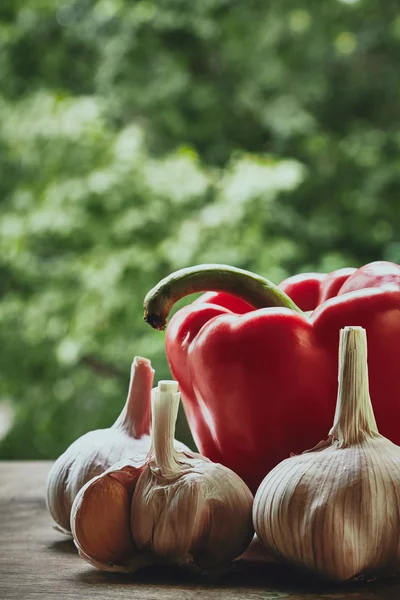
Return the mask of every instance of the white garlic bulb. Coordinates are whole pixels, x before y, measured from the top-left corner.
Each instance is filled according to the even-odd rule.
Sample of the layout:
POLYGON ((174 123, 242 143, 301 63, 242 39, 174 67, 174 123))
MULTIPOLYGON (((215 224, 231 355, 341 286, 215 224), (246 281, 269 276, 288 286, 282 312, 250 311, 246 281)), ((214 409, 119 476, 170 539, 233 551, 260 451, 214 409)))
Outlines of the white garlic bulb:
POLYGON ((135 356, 131 368, 130 383, 126 403, 120 415, 112 427, 89 432, 77 439, 55 462, 48 476, 47 483, 47 506, 59 529, 65 533, 70 533, 70 515, 71 507, 76 495, 85 483, 105 471, 112 465, 124 458, 129 457, 144 461, 151 446, 150 429, 150 416, 151 390, 154 376, 154 372, 148 359, 135 356))
POLYGON ((129 462, 110 468, 107 473, 88 483, 77 495, 71 514, 71 525, 75 542, 82 557, 98 568, 108 570, 133 571, 148 563, 171 563, 197 570, 212 570, 220 568, 238 556, 247 548, 253 537, 252 516, 252 494, 243 481, 229 469, 195 453, 178 449, 173 439, 179 401, 176 382, 160 382, 158 389, 153 390, 153 414, 152 451, 147 462, 142 467, 129 462))
POLYGON ((400 448, 378 433, 369 395, 366 332, 361 327, 348 327, 340 332, 339 373, 339 391, 334 423, 327 439, 308 452, 287 459, 275 467, 262 482, 255 497, 253 512, 255 531, 269 552, 277 559, 311 571, 325 578, 342 581, 361 575, 374 576, 394 573, 400 566, 400 504, 400 448))
POLYGON ((179 400, 179 396, 162 387, 153 391, 153 409, 158 419, 154 421, 153 444, 154 455, 146 465, 138 481, 133 498, 131 523, 133 540, 139 550, 150 553, 160 559, 181 565, 186 564, 206 570, 222 566, 241 554, 248 547, 253 535, 251 513, 253 498, 247 486, 234 472, 220 464, 213 463, 201 455, 176 452, 172 443, 179 400))

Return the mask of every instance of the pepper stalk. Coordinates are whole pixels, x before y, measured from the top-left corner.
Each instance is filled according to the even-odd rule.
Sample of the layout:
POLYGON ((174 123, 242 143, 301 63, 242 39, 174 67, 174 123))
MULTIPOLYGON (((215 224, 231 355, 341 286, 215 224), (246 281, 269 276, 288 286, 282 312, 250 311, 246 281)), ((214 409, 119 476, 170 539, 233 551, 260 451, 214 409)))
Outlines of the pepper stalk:
POLYGON ((144 300, 144 320, 155 329, 161 330, 165 329, 168 316, 174 304, 181 299, 188 295, 199 292, 212 291, 229 293, 247 302, 256 309, 271 307, 285 307, 303 314, 300 308, 277 286, 268 280, 249 271, 226 265, 216 264, 204 264, 178 270, 163 279, 149 291, 144 300))

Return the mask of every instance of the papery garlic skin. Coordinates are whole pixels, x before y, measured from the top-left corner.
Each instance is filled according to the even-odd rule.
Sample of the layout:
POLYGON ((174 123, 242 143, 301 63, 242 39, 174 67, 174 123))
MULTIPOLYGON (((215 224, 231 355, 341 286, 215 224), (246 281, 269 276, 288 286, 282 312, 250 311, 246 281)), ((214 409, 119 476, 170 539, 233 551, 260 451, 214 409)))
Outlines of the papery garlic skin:
POLYGON ((151 446, 150 429, 150 396, 154 376, 154 372, 148 359, 136 356, 132 364, 129 390, 127 400, 122 412, 113 426, 108 429, 95 430, 87 433, 74 442, 55 462, 49 473, 47 481, 47 507, 59 529, 65 533, 70 533, 70 515, 72 504, 78 492, 89 480, 105 471, 111 466, 124 458, 145 458, 151 446))
MULTIPOLYGON (((77 493, 71 508, 70 527, 75 544, 81 557, 95 567, 103 571, 122 572, 132 572, 153 562, 151 557, 144 552, 139 552, 134 545, 131 533, 131 505, 133 493, 141 473, 149 457, 150 444, 147 452, 140 455, 136 454, 135 459, 125 459, 112 465, 104 472, 88 481, 77 493)), ((174 440, 174 444, 181 450, 187 450, 186 446, 174 440)))
POLYGON ((106 472, 87 483, 76 496, 71 513, 71 528, 80 556, 97 568, 108 571, 135 571, 146 565, 163 563, 183 565, 193 570, 215 570, 239 556, 251 542, 254 533, 251 515, 253 497, 245 483, 232 471, 193 452, 174 440, 175 424, 179 403, 178 383, 173 381, 161 381, 152 393, 153 405, 152 448, 144 462, 127 460, 109 468, 106 472))
POLYGON ((344 581, 360 575, 374 576, 394 573, 400 566, 400 448, 378 433, 369 398, 365 330, 353 327, 341 332, 341 359, 338 401, 334 425, 327 440, 304 454, 286 459, 272 470, 261 483, 254 500, 253 517, 256 533, 268 550, 275 558, 309 570, 324 578, 340 581, 344 581))
POLYGON ((233 471, 198 454, 189 452, 177 452, 172 443, 180 395, 172 389, 168 398, 168 387, 161 385, 161 390, 153 390, 153 457, 145 466, 140 476, 133 495, 131 518, 131 528, 133 540, 138 550, 152 554, 157 561, 185 565, 200 570, 216 569, 223 566, 241 554, 249 545, 254 534, 251 517, 253 497, 248 487, 233 471))
POLYGON ((80 556, 97 568, 105 571, 128 572, 134 570, 150 562, 146 557, 139 555, 134 546, 130 528, 130 518, 132 495, 143 465, 143 461, 124 460, 109 469, 85 484, 77 494, 71 509, 71 531, 80 556))
POLYGON ((214 464, 199 455, 185 453, 176 457, 181 469, 175 476, 166 478, 153 471, 154 464, 147 465, 140 477, 134 493, 132 504, 131 529, 135 545, 139 550, 149 552, 162 562, 169 562, 179 565, 189 565, 200 570, 216 569, 223 566, 241 554, 249 546, 254 534, 251 519, 253 497, 246 485, 234 472, 219 464, 214 464))
POLYGON ((314 571, 324 577, 335 580, 346 580, 363 573, 393 573, 400 564, 399 509, 400 487, 400 449, 383 438, 363 442, 358 448, 326 449, 317 454, 313 452, 288 459, 276 467, 264 480, 256 494, 253 511, 255 531, 274 557, 314 571))

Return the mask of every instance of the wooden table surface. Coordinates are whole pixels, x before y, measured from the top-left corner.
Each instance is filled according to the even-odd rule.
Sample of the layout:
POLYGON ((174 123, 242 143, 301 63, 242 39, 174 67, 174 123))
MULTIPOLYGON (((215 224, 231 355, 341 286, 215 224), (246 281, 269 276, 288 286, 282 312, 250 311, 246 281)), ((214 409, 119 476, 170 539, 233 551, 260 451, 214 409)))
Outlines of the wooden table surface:
POLYGON ((254 600, 329 600, 400 600, 400 579, 393 579, 386 582, 355 583, 338 586, 331 585, 324 587, 281 566, 263 561, 255 548, 252 559, 238 561, 232 571, 216 580, 153 567, 134 575, 103 573, 99 572, 79 558, 71 541, 53 529, 45 504, 45 481, 51 462, 0 462, 0 600, 48 600, 106 599, 125 600, 235 600, 239 599, 254 600))

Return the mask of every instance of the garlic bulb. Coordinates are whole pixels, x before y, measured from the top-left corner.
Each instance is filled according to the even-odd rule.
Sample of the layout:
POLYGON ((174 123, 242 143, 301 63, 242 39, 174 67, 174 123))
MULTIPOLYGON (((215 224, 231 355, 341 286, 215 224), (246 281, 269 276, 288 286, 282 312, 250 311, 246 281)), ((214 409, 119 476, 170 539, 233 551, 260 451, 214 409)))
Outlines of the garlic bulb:
POLYGON ((301 455, 289 458, 278 465, 266 476, 255 496, 253 516, 256 533, 275 558, 309 570, 325 578, 342 581, 361 575, 372 576, 394 573, 400 566, 399 530, 400 526, 400 448, 378 433, 369 395, 366 331, 359 327, 346 327, 340 334, 338 397, 334 423, 327 440, 301 455))
POLYGON ((133 571, 148 563, 171 563, 197 570, 210 570, 221 567, 239 555, 247 548, 253 536, 251 511, 253 498, 245 483, 232 471, 193 452, 177 449, 173 439, 179 401, 176 382, 160 382, 158 389, 153 390, 153 408, 152 452, 143 466, 128 461, 110 468, 107 472, 88 483, 77 495, 71 512, 71 525, 75 542, 82 557, 95 566, 104 570, 133 571))
POLYGON ((169 391, 167 386, 154 391, 153 400, 154 421, 153 440, 153 456, 144 469, 138 481, 132 501, 131 523, 133 540, 139 550, 149 552, 159 559, 180 564, 192 564, 200 569, 209 569, 220 567, 240 555, 248 546, 253 536, 251 517, 253 497, 245 483, 231 470, 219 464, 215 464, 201 455, 176 452, 172 443, 180 395, 169 391))
POLYGON ((70 532, 70 513, 72 504, 77 493, 85 483, 106 470, 112 465, 126 457, 135 458, 145 460, 151 444, 150 431, 150 410, 151 394, 154 372, 148 359, 139 357, 135 357, 132 363, 129 390, 125 405, 120 415, 112 427, 89 432, 78 439, 56 460, 48 476, 47 483, 47 506, 59 529, 66 533, 70 532))

